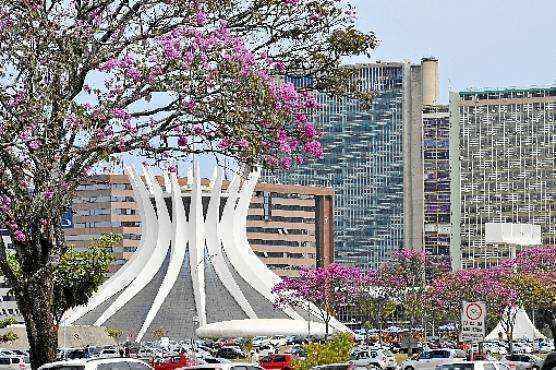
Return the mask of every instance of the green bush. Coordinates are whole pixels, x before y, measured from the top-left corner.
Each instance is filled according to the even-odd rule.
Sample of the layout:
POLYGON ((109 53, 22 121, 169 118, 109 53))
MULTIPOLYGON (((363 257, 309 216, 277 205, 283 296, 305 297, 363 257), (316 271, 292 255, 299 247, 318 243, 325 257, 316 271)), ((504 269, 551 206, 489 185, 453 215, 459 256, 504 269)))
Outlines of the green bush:
POLYGON ((296 370, 308 370, 315 366, 338 363, 341 363, 349 361, 350 352, 354 346, 354 343, 351 335, 347 333, 341 333, 334 336, 325 343, 312 343, 304 346, 307 354, 306 359, 302 360, 294 360, 293 365, 296 370))

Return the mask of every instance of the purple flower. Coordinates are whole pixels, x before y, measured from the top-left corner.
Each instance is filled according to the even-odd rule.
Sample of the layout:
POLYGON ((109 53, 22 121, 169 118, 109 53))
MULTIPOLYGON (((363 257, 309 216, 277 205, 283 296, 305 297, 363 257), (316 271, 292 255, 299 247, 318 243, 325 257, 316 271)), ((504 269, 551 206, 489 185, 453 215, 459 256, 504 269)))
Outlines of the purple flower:
POLYGON ((201 26, 205 24, 207 20, 207 14, 202 11, 198 11, 196 15, 196 21, 199 26, 201 26))
POLYGON ((24 242, 26 240, 26 236, 22 231, 18 229, 19 230, 15 230, 14 235, 15 239, 20 242, 24 242))

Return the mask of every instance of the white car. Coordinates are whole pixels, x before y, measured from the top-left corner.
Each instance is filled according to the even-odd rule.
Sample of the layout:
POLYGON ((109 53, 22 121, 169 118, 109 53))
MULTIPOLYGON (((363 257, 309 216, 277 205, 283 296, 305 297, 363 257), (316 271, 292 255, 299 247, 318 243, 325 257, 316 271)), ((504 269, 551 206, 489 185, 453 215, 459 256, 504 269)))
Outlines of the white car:
POLYGON ((99 352, 97 357, 102 358, 113 358, 120 357, 119 352, 119 350, 115 348, 104 348, 99 352))
POLYGON ((22 356, 6 356, 2 355, 0 358, 0 369, 3 370, 21 370, 30 369, 30 365, 24 361, 24 357, 22 356))
POLYGON ((270 339, 270 344, 275 347, 279 347, 286 346, 287 344, 287 339, 284 337, 274 337, 270 339))
POLYGON ((438 366, 435 370, 510 370, 507 364, 501 362, 495 361, 472 361, 474 362, 466 361, 461 361, 457 362, 453 362, 446 364, 438 366))
POLYGON ((384 349, 365 348, 361 348, 354 351, 353 352, 350 357, 351 361, 350 362, 355 369, 362 368, 369 369, 374 368, 378 368, 384 370, 393 370, 397 368, 397 363, 394 354, 388 350, 384 349))
POLYGON ((435 370, 437 366, 453 362, 456 360, 464 361, 466 359, 466 355, 464 351, 456 349, 436 349, 422 352, 417 359, 412 359, 404 361, 399 366, 400 370, 435 370))
POLYGON ((485 342, 483 345, 483 349, 485 352, 497 355, 505 355, 507 354, 507 350, 504 345, 494 342, 485 342))
POLYGON ((521 342, 517 342, 513 344, 514 353, 528 354, 532 353, 533 349, 531 345, 527 343, 521 342))
POLYGON ((502 361, 508 364, 511 369, 520 370, 538 370, 542 368, 543 364, 543 359, 539 357, 533 355, 527 354, 514 354, 512 355, 507 355, 502 361))
POLYGON ((257 347, 270 344, 270 339, 266 337, 259 336, 253 338, 252 343, 254 347, 257 347))
POLYGON ((136 359, 128 358, 108 358, 104 359, 98 358, 92 358, 88 359, 84 359, 54 362, 43 365, 37 370, 114 370, 152 370, 152 367, 144 362, 136 359))

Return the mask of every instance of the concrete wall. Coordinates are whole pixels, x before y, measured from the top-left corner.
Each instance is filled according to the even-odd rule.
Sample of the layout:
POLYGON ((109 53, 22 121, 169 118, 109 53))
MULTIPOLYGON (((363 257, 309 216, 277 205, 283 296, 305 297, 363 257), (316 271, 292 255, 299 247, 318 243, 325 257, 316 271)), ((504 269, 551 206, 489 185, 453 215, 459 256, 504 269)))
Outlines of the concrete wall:
POLYGON ((450 251, 451 263, 452 269, 456 271, 461 269, 461 237, 460 233, 461 229, 461 198, 460 175, 460 123, 459 104, 460 98, 458 93, 452 92, 450 95, 450 160, 450 165, 451 209, 451 214, 450 251))

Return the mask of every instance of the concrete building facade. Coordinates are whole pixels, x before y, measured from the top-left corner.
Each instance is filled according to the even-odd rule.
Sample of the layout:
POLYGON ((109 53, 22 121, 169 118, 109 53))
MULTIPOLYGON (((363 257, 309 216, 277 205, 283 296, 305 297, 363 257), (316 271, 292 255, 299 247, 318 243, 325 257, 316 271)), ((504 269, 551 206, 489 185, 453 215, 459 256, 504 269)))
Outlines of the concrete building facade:
MULTIPOLYGON (((405 247, 423 250, 424 198, 422 136, 423 105, 436 105, 438 94, 438 61, 433 58, 425 58, 417 66, 407 62, 382 62, 354 65, 357 72, 353 84, 363 91, 375 93, 369 108, 364 102, 346 97, 334 97, 319 93, 318 98, 321 108, 314 112, 313 119, 317 127, 324 135, 321 140, 324 148, 324 159, 310 162, 287 171, 263 172, 263 181, 273 183, 313 186, 324 186, 333 188, 335 193, 335 209, 334 220, 336 260, 371 268, 388 259, 392 251, 405 247)), ((297 84, 308 84, 310 79, 290 79, 297 84)))
MULTIPOLYGON (((332 263, 334 259, 333 226, 333 192, 330 188, 297 186, 286 186, 257 183, 250 207, 247 222, 247 236, 254 251, 278 276, 296 276, 302 266, 313 267, 332 263)), ((72 206, 73 212, 73 227, 65 229, 66 240, 77 248, 87 248, 97 238, 104 234, 113 234, 122 235, 122 241, 113 247, 115 259, 110 272, 116 272, 131 256, 137 250, 141 237, 141 224, 129 179, 126 175, 104 175, 92 178, 86 183, 79 186, 72 206)), ((180 179, 180 184, 186 186, 187 179, 180 179)), ((228 183, 224 181, 223 188, 227 187, 228 183)), ((202 182, 208 185, 208 179, 202 182)))
POLYGON ((452 212, 451 252, 454 269, 496 265, 502 260, 509 257, 510 247, 506 245, 494 245, 485 243, 485 222, 523 223, 541 225, 542 245, 556 245, 556 87, 541 88, 487 90, 452 93, 450 99, 450 156, 452 212))
POLYGON ((301 267, 312 267, 328 265, 334 261, 333 236, 333 191, 329 188, 269 184, 261 183, 256 186, 247 218, 247 237, 252 249, 273 272, 280 276, 297 276, 301 267))
POLYGON ((422 144, 423 158, 424 226, 423 249, 432 255, 449 256, 450 240, 450 178, 449 155, 449 110, 447 106, 433 105, 424 106, 422 124, 423 140, 422 144))

